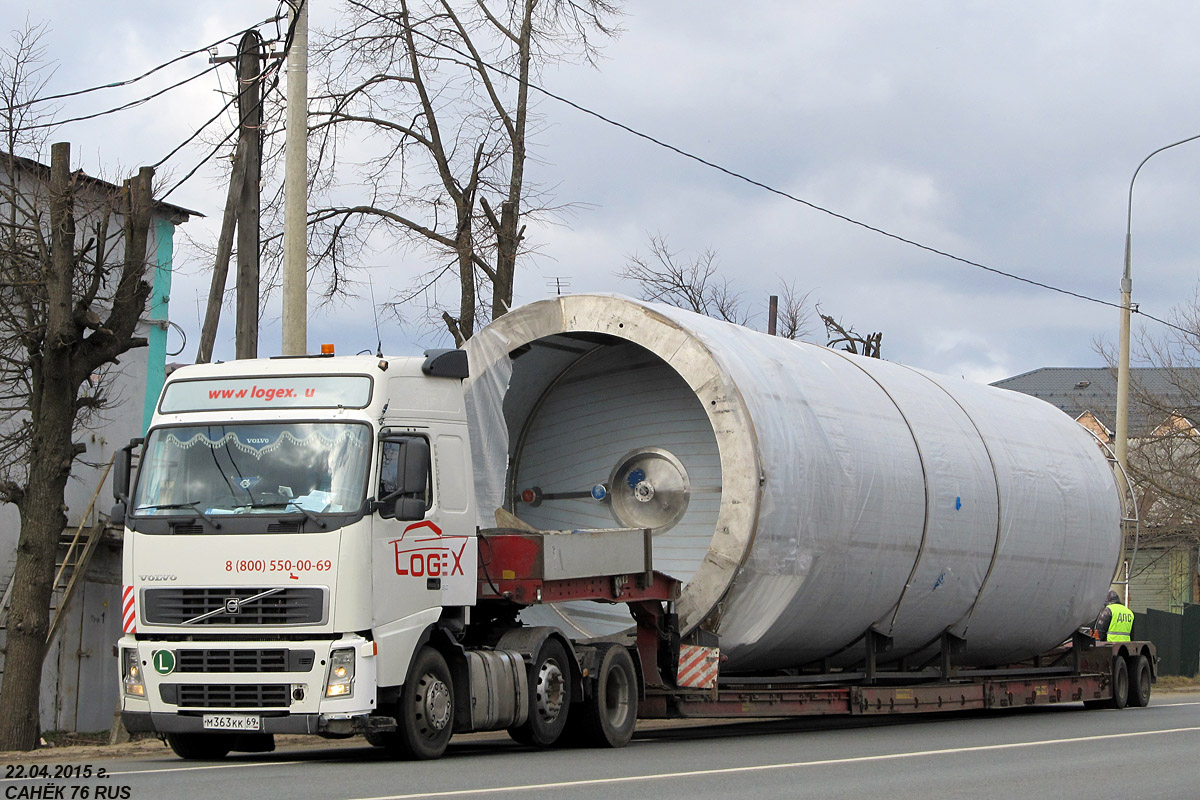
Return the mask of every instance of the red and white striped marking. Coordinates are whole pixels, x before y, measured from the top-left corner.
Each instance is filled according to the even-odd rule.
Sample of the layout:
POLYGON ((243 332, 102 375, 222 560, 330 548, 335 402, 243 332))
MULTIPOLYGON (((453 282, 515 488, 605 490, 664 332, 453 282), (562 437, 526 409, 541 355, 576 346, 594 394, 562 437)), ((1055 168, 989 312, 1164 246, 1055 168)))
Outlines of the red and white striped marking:
POLYGON ((122 592, 122 609, 123 631, 130 634, 136 633, 136 609, 135 594, 133 586, 125 585, 122 592))
POLYGON ((689 645, 681 645, 677 675, 677 685, 681 687, 707 689, 715 687, 717 681, 720 656, 719 648, 711 648, 689 645))

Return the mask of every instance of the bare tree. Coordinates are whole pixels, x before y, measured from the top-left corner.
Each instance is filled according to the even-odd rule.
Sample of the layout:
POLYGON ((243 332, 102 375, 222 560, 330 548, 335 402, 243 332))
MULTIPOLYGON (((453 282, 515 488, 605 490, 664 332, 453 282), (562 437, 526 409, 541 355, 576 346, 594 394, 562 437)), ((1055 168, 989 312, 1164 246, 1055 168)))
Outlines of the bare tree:
MULTIPOLYGON (((1200 544, 1200 293, 1195 293, 1190 301, 1176 308, 1171 320, 1176 327, 1156 337, 1143 332, 1137 336, 1133 355, 1136 364, 1147 368, 1134 370, 1130 385, 1128 462, 1138 501, 1144 536, 1153 541, 1188 541, 1200 544)), ((1116 368, 1115 356, 1111 351, 1100 348, 1112 368, 1116 368)))
POLYGON ((847 352, 864 355, 870 357, 881 358, 881 348, 882 332, 875 332, 865 335, 860 335, 851 327, 846 327, 838 320, 831 316, 821 313, 817 310, 826 328, 828 339, 827 346, 833 348, 839 348, 847 352))
MULTIPOLYGON (((96 379, 124 352, 147 342, 134 334, 150 291, 144 276, 150 219, 152 170, 145 168, 121 190, 69 169, 70 145, 53 144, 50 168, 7 151, 0 159, 0 201, 4 211, 0 227, 0 500, 16 504, 21 522, 8 622, 5 667, 0 693, 0 750, 32 750, 39 742, 39 695, 58 540, 67 524, 64 500, 67 481, 85 446, 73 440, 79 418, 103 406, 106 396, 103 382, 96 379)), ((0 115, 7 145, 37 143, 26 135, 33 90, 40 88, 40 49, 36 47, 37 28, 17 35, 18 46, 0 56, 0 115)))
POLYGON ((517 258, 524 250, 525 221, 544 209, 525 176, 532 120, 529 83, 546 64, 564 60, 596 61, 598 40, 613 35, 617 7, 606 0, 472 0, 387 0, 373 4, 349 0, 338 31, 314 37, 314 70, 324 74, 324 84, 315 97, 310 126, 317 148, 313 187, 322 196, 308 217, 314 264, 336 276, 368 249, 398 246, 428 252, 435 265, 394 303, 402 304, 420 298, 460 344, 471 336, 482 321, 504 314, 512 303, 517 258), (453 284, 457 303, 443 304, 447 283, 453 284), (349 151, 362 152, 368 139, 375 148, 356 158, 349 151))
MULTIPOLYGON (((720 273, 718 257, 714 250, 707 248, 689 259, 671 249, 666 238, 660 234, 648 236, 649 255, 631 254, 618 276, 638 284, 642 299, 675 306, 751 328, 755 314, 731 281, 720 273)), ((776 334, 784 339, 804 339, 810 335, 813 309, 809 301, 812 292, 798 292, 794 281, 780 279, 778 316, 776 334)))
POLYGON ((690 259, 681 256, 680 251, 672 251, 666 238, 660 234, 649 236, 649 257, 636 253, 627 257, 627 264, 619 273, 619 277, 633 281, 640 286, 642 299, 668 304, 741 325, 747 325, 751 316, 742 299, 740 292, 735 290, 729 279, 720 275, 717 253, 708 247, 690 259))
POLYGON ((801 293, 797 289, 794 281, 787 281, 780 279, 780 294, 781 302, 778 310, 777 335, 789 339, 804 339, 811 335, 811 325, 814 308, 810 303, 811 291, 801 293))

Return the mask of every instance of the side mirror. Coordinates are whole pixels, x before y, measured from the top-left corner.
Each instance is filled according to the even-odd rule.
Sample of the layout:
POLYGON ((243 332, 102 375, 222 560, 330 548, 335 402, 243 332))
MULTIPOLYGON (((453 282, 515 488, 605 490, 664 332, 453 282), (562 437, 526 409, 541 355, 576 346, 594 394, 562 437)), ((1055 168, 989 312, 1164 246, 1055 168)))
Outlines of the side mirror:
POLYGON ((383 440, 384 455, 380 478, 380 498, 375 505, 381 517, 392 517, 404 521, 413 521, 423 519, 428 508, 427 497, 431 469, 430 448, 427 440, 417 436, 404 436, 383 440))
POLYGON ((424 500, 420 498, 400 498, 395 505, 394 510, 396 519, 400 521, 418 521, 424 519, 428 510, 424 500))
POLYGON ((131 471, 131 452, 129 448, 124 448, 117 452, 112 469, 112 491, 114 501, 121 503, 129 498, 131 471))
POLYGON ((112 470, 112 488, 114 501, 121 503, 128 503, 130 490, 131 476, 132 449, 141 445, 146 441, 142 438, 134 438, 127 445, 115 454, 112 470))
POLYGON ((114 526, 124 526, 126 515, 126 504, 124 500, 118 500, 113 507, 109 517, 109 523, 114 526))

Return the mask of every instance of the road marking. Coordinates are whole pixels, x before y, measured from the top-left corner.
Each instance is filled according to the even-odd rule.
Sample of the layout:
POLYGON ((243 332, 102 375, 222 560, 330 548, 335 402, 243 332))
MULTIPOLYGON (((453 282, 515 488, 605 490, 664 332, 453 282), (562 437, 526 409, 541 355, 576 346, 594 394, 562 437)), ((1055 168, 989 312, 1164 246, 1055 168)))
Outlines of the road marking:
POLYGON ((1200 726, 1160 730, 989 745, 821 760, 655 774, 496 787, 491 787, 357 798, 353 800, 414 800, 418 798, 432 798, 486 795, 556 789, 569 789, 592 786, 691 778, 812 767, 853 764, 924 757, 1108 740, 1157 735, 1200 732, 1200 726))
POLYGON ((1191 706, 1200 705, 1200 701, 1196 702, 1167 703, 1154 702, 1153 705, 1155 707, 1166 707, 1187 706, 1191 706))

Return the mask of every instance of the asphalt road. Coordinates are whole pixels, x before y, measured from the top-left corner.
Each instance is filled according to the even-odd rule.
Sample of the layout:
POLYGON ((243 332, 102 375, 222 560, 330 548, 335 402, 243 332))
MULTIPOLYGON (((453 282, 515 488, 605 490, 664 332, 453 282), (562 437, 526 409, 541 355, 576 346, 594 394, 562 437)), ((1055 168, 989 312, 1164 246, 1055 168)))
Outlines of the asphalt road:
POLYGON ((68 764, 0 763, 0 798, 151 798, 252 798, 259 800, 314 798, 685 798, 692 799, 843 798, 1018 800, 1043 797, 1194 799, 1200 797, 1200 781, 1195 765, 1200 746, 1200 693, 1157 694, 1148 709, 1084 710, 1080 704, 1002 712, 922 716, 869 720, 765 721, 641 729, 627 749, 531 751, 498 734, 476 735, 453 741, 445 758, 427 763, 392 762, 359 740, 302 748, 285 748, 265 756, 234 755, 222 762, 184 762, 170 755, 133 759, 98 759, 68 764))

